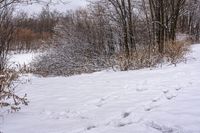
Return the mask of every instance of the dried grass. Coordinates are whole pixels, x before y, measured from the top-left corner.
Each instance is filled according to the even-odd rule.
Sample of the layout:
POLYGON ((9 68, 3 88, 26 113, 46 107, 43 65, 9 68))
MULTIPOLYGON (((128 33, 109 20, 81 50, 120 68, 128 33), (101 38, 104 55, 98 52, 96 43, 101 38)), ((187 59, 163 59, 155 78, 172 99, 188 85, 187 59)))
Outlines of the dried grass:
POLYGON ((132 54, 128 59, 126 56, 126 54, 122 53, 117 54, 114 58, 115 58, 115 63, 114 65, 118 67, 121 71, 128 70, 139 69, 149 67, 155 67, 159 64, 167 63, 175 65, 180 62, 186 61, 185 55, 189 52, 189 45, 190 43, 186 41, 180 41, 172 42, 172 41, 165 44, 165 52, 162 54, 158 52, 158 47, 156 46, 150 48, 147 46, 139 47, 141 48, 137 50, 137 54, 136 52, 132 54))
POLYGON ((19 97, 15 92, 16 83, 14 83, 15 80, 16 82, 19 76, 18 72, 12 70, 8 70, 6 71, 1 71, 0 74, 0 108, 6 108, 10 111, 18 111, 20 109, 20 105, 28 105, 28 101, 26 97, 26 93, 23 97, 19 97))

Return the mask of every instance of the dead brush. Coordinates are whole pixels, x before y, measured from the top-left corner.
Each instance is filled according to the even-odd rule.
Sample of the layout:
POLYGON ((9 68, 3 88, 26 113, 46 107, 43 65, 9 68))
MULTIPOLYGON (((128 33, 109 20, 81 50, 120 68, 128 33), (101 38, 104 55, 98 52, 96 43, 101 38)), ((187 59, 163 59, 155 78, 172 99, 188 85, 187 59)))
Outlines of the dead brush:
POLYGON ((137 49, 137 52, 132 52, 129 57, 128 59, 126 55, 127 54, 122 53, 116 54, 114 58, 115 58, 115 63, 114 65, 119 67, 121 71, 128 70, 135 70, 149 67, 153 67, 161 60, 158 60, 162 57, 158 53, 156 48, 152 48, 150 49, 146 46, 142 46, 144 47, 140 47, 140 49, 137 49))
POLYGON ((175 65, 180 62, 185 61, 186 61, 185 55, 189 52, 189 45, 190 43, 186 41, 177 41, 175 42, 169 42, 165 44, 165 51, 163 54, 159 53, 157 45, 153 46, 150 48, 147 46, 141 46, 138 50, 137 48, 137 52, 132 52, 128 59, 125 53, 120 53, 116 55, 115 56, 115 63, 114 65, 119 67, 121 71, 128 70, 133 70, 151 67, 155 67, 159 64, 168 63, 175 65))
POLYGON ((164 57, 166 57, 167 61, 176 66, 176 64, 182 61, 186 61, 185 55, 189 52, 189 43, 184 41, 178 41, 172 42, 173 41, 169 42, 165 45, 165 50, 164 57))
POLYGON ((115 64, 113 64, 122 71, 131 70, 142 69, 140 68, 148 67, 150 64, 150 59, 148 59, 148 54, 147 56, 146 52, 137 51, 137 53, 132 53, 129 57, 128 59, 126 55, 127 54, 121 53, 116 55, 115 58, 115 64))
POLYGON ((113 63, 112 66, 114 66, 121 71, 126 71, 128 69, 129 65, 129 59, 127 59, 126 54, 121 52, 122 53, 117 54, 113 56, 112 60, 113 60, 115 61, 111 63, 113 63))
POLYGON ((28 105, 28 101, 26 97, 26 93, 23 97, 19 97, 16 93, 15 95, 15 87, 16 87, 14 82, 19 78, 19 74, 16 72, 12 70, 9 70, 5 71, 1 71, 0 74, 0 108, 7 108, 8 110, 9 111, 14 112, 19 110, 20 109, 20 105, 28 105))

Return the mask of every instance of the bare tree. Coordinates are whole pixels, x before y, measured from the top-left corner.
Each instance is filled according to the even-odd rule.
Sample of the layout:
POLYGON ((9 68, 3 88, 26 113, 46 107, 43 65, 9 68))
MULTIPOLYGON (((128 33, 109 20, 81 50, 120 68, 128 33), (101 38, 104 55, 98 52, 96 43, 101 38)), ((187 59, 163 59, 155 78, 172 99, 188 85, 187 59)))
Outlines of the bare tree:
POLYGON ((4 70, 5 66, 6 66, 7 56, 7 55, 11 41, 13 37, 14 30, 14 26, 12 22, 12 9, 8 8, 6 9, 0 10, 0 71, 4 70))
POLYGON ((164 52, 164 47, 165 41, 169 40, 174 41, 176 36, 176 31, 178 19, 186 1, 187 0, 166 0, 168 1, 162 0, 149 0, 150 11, 151 15, 151 19, 153 24, 154 37, 156 40, 157 45, 158 43, 159 48, 159 52, 162 53, 164 52))
POLYGON ((195 41, 199 41, 200 37, 200 14, 199 16, 200 8, 200 1, 198 0, 187 0, 186 3, 185 8, 184 6, 184 11, 180 18, 179 22, 178 22, 180 26, 177 28, 179 28, 179 32, 185 33, 186 34, 190 34, 188 35, 192 36, 192 40, 195 41))

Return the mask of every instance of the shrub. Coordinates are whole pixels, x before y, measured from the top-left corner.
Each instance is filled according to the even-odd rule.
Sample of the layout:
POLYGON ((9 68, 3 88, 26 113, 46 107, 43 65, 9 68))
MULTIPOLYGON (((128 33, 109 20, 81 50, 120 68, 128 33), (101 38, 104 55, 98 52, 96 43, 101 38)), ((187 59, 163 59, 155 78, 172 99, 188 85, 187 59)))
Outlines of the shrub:
POLYGON ((88 45, 85 44, 79 45, 78 44, 74 45, 61 44, 47 50, 46 54, 39 56, 32 64, 32 69, 33 73, 38 74, 44 76, 56 76, 58 75, 67 76, 84 73, 89 73, 102 70, 111 67, 114 69, 123 70, 121 71, 128 70, 132 70, 144 68, 149 67, 155 67, 159 64, 168 63, 176 65, 178 63, 185 60, 184 55, 190 50, 186 42, 178 42, 170 42, 165 45, 165 54, 160 54, 157 46, 153 46, 150 48, 147 46, 141 46, 137 49, 137 53, 132 53, 128 60, 126 56, 123 52, 109 56, 103 54, 95 50, 88 45))
POLYGON ((56 46, 52 48, 52 47, 48 49, 47 50, 44 55, 39 56, 34 60, 30 66, 32 66, 32 71, 36 74, 43 75, 41 76, 46 76, 50 75, 53 76, 57 75, 68 76, 76 74, 87 73, 89 73, 101 70, 108 67, 107 58, 90 47, 86 44, 73 44, 75 45, 69 44, 64 44, 58 43, 60 44, 56 46))
POLYGON ((113 65, 117 66, 120 70, 124 70, 128 68, 129 70, 133 70, 138 69, 150 67, 155 67, 159 64, 167 63, 172 64, 176 66, 177 63, 181 62, 186 60, 185 56, 188 51, 189 53, 189 42, 185 41, 176 41, 174 42, 169 42, 165 44, 165 52, 162 54, 159 53, 158 48, 157 46, 153 46, 150 48, 147 46, 140 46, 138 50, 137 48, 137 53, 132 53, 128 60, 126 56, 124 53, 120 53, 115 55, 114 60, 115 60, 113 65))
POLYGON ((186 53, 189 52, 189 43, 184 41, 178 41, 174 42, 170 42, 168 43, 167 44, 165 48, 165 56, 168 60, 169 63, 170 61, 170 63, 175 65, 180 62, 186 60, 185 57, 186 53))
POLYGON ((28 101, 27 100, 26 95, 25 93, 24 97, 20 97, 16 94, 15 93, 16 82, 19 76, 20 75, 16 72, 12 70, 8 70, 6 71, 1 71, 0 74, 0 108, 6 108, 10 111, 17 111, 19 110, 21 105, 28 105, 28 101))

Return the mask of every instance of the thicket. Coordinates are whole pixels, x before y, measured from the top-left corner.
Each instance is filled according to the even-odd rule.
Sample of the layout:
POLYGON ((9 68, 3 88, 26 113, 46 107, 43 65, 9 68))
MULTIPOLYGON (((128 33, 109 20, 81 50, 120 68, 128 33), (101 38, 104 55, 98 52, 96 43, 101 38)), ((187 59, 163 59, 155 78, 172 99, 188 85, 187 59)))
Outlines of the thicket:
POLYGON ((53 75, 67 75, 67 76, 81 73, 98 71, 103 69, 110 68, 116 69, 124 71, 128 70, 139 69, 147 67, 155 67, 159 64, 168 63, 177 65, 176 64, 181 61, 185 61, 184 56, 187 51, 188 53, 188 40, 177 40, 176 34, 179 29, 178 27, 179 19, 183 14, 182 13, 187 2, 183 0, 171 0, 167 1, 153 0, 148 1, 144 0, 139 1, 123 0, 111 0, 107 1, 102 1, 94 2, 85 9, 82 9, 74 11, 70 11, 64 14, 60 18, 59 22, 54 29, 55 33, 52 39, 47 43, 49 47, 47 47, 46 53, 36 59, 32 64, 32 71, 37 74, 40 74, 44 76, 53 75))

